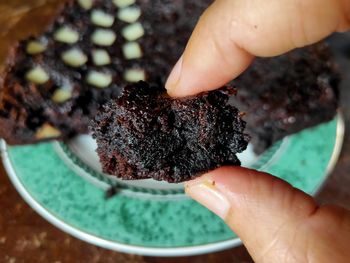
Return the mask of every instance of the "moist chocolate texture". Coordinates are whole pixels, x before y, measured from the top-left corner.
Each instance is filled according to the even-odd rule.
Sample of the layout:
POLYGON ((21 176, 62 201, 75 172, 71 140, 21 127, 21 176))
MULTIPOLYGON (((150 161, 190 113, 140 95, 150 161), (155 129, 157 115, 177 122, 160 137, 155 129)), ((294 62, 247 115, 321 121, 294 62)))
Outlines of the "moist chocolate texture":
POLYGON ((201 174, 224 165, 241 165, 236 155, 245 150, 248 143, 248 137, 244 132, 245 124, 238 109, 228 103, 230 95, 236 91, 231 88, 226 88, 201 94, 197 96, 181 99, 176 99, 168 97, 164 88, 157 86, 151 86, 143 81, 125 88, 121 97, 108 103, 92 122, 91 129, 98 145, 97 152, 100 158, 104 172, 126 180, 152 178, 158 180, 163 180, 174 183, 190 180, 201 174))
POLYGON ((78 134, 88 132, 88 123, 91 117, 95 115, 100 107, 108 101, 119 96, 121 87, 142 80, 163 85, 165 78, 180 55, 199 16, 212 1, 208 0, 197 1, 193 0, 151 0, 124 1, 118 0, 75 0, 61 5, 62 11, 44 33, 22 41, 10 51, 6 70, 0 75, 0 136, 11 144, 24 144, 53 139, 66 139, 78 134))
POLYGON ((233 104, 242 111, 246 113, 245 119, 247 123, 247 132, 252 138, 252 143, 256 152, 260 153, 277 141, 288 135, 298 132, 306 128, 331 120, 337 112, 339 92, 338 88, 340 80, 334 61, 328 46, 324 43, 320 43, 309 47, 296 50, 274 58, 258 58, 249 69, 233 82, 237 87, 238 92, 237 96, 233 98, 233 104))

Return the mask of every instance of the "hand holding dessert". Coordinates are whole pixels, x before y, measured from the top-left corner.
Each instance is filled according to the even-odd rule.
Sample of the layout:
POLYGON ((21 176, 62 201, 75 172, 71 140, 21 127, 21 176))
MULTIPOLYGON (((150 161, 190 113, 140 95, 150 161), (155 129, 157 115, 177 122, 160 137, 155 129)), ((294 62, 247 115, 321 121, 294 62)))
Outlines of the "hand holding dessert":
MULTIPOLYGON (((309 196, 277 178, 270 175, 238 167, 223 167, 186 184, 186 193, 224 219, 231 228, 238 234, 256 262, 347 262, 350 255, 347 245, 350 240, 350 211, 334 206, 320 206, 309 196)), ((303 1, 293 0, 245 1, 217 0, 203 15, 192 36, 183 55, 174 68, 167 82, 168 93, 174 96, 192 95, 207 90, 213 90, 237 76, 250 65, 254 56, 275 56, 295 48, 314 43, 334 32, 350 29, 350 2, 346 0, 311 0, 303 1)))

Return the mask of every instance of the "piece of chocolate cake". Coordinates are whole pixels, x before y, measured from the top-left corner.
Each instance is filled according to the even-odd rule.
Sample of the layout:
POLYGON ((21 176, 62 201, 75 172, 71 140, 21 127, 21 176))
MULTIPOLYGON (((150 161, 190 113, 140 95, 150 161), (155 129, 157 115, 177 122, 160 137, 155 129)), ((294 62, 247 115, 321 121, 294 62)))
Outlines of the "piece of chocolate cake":
POLYGON ((245 119, 247 123, 247 133, 251 135, 255 151, 260 153, 277 141, 288 135, 298 132, 304 129, 330 120, 335 116, 338 105, 338 92, 339 76, 335 67, 334 62, 327 45, 321 43, 310 47, 296 50, 284 55, 273 58, 258 58, 248 70, 233 82, 238 88, 238 94, 234 99, 234 105, 242 111, 246 112, 245 119))
POLYGON ((0 75, 0 136, 11 144, 22 144, 57 138, 67 138, 80 133, 86 133, 89 119, 95 115, 100 106, 119 95, 119 89, 129 83, 145 80, 162 86, 173 65, 181 54, 199 16, 213 0, 165 0, 71 0, 61 7, 61 11, 54 21, 44 33, 21 42, 10 53, 6 70, 0 75))
POLYGON ((194 97, 179 99, 170 98, 166 93, 165 89, 154 86, 150 86, 143 81, 133 85, 127 86, 119 99, 109 102, 97 116, 91 126, 93 136, 97 141, 98 147, 97 152, 103 167, 104 172, 121 178, 130 180, 151 178, 176 183, 192 179, 199 175, 223 165, 241 165, 236 155, 246 149, 248 141, 248 136, 244 134, 245 122, 241 119, 239 110, 228 104, 230 93, 235 92, 234 89, 226 88, 201 94, 194 97))

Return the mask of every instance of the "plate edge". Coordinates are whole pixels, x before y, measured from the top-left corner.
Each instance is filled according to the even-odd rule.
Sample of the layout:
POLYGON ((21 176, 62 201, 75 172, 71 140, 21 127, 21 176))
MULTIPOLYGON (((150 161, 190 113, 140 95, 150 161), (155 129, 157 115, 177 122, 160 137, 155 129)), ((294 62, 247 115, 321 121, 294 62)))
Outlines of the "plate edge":
POLYGON ((141 247, 142 246, 129 245, 107 240, 82 231, 66 223, 62 220, 56 217, 36 201, 24 187, 19 179, 16 175, 15 171, 9 158, 5 141, 1 140, 0 144, 1 158, 5 169, 9 176, 10 180, 23 199, 31 206, 31 208, 50 223, 68 234, 86 242, 103 248, 126 253, 146 256, 167 257, 172 257, 191 256, 210 253, 231 248, 242 244, 241 240, 238 238, 202 245, 171 248, 141 247))
MULTIPOLYGON (((49 222, 66 233, 86 242, 103 248, 126 253, 148 256, 167 257, 171 257, 190 256, 210 253, 231 248, 243 244, 239 238, 203 245, 171 248, 165 248, 143 247, 118 243, 97 237, 79 230, 57 218, 37 202, 24 187, 21 183, 15 172, 11 162, 9 158, 5 141, 1 140, 0 144, 1 158, 5 169, 12 183, 22 197, 33 209, 35 211, 49 222)), ((340 155, 345 133, 345 125, 342 113, 339 110, 337 118, 336 139, 331 158, 325 172, 325 177, 322 183, 316 187, 312 194, 314 196, 321 190, 328 177, 334 168, 340 155)))

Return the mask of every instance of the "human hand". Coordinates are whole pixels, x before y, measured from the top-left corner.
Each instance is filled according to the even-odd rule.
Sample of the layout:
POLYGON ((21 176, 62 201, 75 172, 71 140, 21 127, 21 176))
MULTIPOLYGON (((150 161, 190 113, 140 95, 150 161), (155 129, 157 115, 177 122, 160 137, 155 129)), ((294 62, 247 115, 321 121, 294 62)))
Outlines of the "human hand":
POLYGON ((236 77, 247 68, 255 56, 265 57, 279 55, 293 49, 317 42, 336 31, 344 31, 350 28, 350 0, 267 0, 263 1, 253 0, 217 0, 203 15, 195 29, 183 55, 174 68, 166 84, 167 92, 173 96, 181 96, 192 95, 203 91, 215 89, 227 83, 236 77))
MULTIPOLYGON (((270 175, 238 167, 224 167, 186 184, 186 193, 224 219, 227 223, 240 237, 256 262, 347 262, 350 257, 348 246, 350 242, 350 211, 333 206, 319 207, 311 197, 280 180, 270 175)), ((184 96, 219 87, 233 79, 248 67, 255 56, 272 56, 281 54, 295 48, 314 43, 334 32, 347 30, 350 26, 350 0, 345 0, 218 0, 204 14, 196 28, 182 57, 173 70, 166 85, 170 96, 184 96)))
POLYGON ((329 205, 319 207, 311 197, 281 180, 271 175, 238 167, 224 167, 186 184, 186 193, 225 220, 229 227, 237 233, 253 258, 257 262, 279 263, 292 262, 338 262, 349 262, 350 254, 350 212, 345 209, 329 205))

